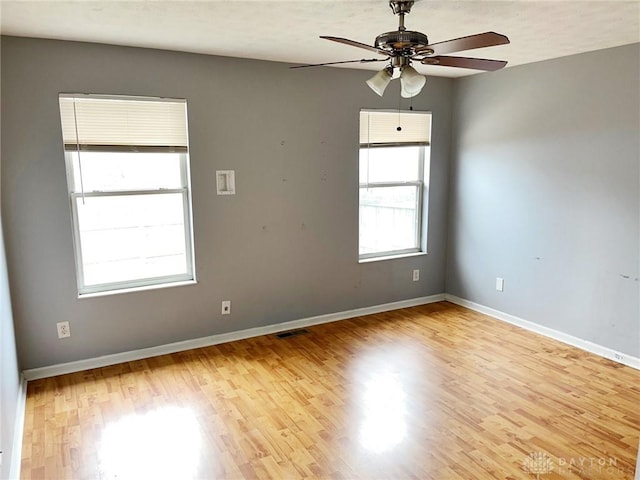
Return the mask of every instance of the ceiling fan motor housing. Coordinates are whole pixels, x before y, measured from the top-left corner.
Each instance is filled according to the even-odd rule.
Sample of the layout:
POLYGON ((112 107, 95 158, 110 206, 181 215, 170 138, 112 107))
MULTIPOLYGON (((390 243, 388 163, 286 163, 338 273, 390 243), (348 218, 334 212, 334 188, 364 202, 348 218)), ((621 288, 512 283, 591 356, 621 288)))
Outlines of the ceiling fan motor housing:
POLYGON ((375 38, 375 47, 382 49, 391 53, 397 54, 403 51, 412 51, 418 48, 427 46, 429 43, 427 36, 421 32, 404 30, 406 31, 396 31, 384 33, 375 38))

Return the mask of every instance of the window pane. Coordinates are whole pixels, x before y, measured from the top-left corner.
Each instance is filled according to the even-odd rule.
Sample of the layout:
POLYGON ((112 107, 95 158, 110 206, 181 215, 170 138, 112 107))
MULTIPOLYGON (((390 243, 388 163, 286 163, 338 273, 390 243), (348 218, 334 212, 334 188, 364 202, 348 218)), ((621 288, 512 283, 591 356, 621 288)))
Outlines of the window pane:
POLYGON ((426 148, 421 146, 397 146, 393 147, 360 148, 360 183, 412 181, 422 180, 419 177, 420 151, 426 148))
POLYGON ((142 279, 156 277, 188 274, 184 218, 183 194, 177 193, 97 197, 88 197, 76 199, 82 253, 84 281, 85 286, 142 279))
POLYGON ((362 255, 371 253, 418 248, 417 240, 418 224, 418 203, 419 195, 418 186, 395 186, 393 187, 360 188, 359 253, 362 255))
POLYGON ((69 152, 73 169, 74 184, 73 192, 110 191, 141 190, 165 188, 170 189, 182 187, 181 162, 183 154, 177 153, 102 152, 80 152, 80 162, 78 162, 78 152, 69 152))

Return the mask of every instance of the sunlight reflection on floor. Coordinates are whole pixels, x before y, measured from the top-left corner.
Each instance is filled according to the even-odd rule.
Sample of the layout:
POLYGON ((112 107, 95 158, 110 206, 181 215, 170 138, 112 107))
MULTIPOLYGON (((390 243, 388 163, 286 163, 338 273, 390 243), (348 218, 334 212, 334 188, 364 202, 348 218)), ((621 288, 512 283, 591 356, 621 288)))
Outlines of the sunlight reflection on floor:
POLYGON ((144 414, 128 416, 106 426, 104 430, 100 447, 101 470, 106 478, 135 479, 151 478, 156 479, 190 479, 196 477, 201 447, 201 437, 196 416, 191 410, 179 407, 164 407, 144 414))
POLYGON ((406 417, 407 412, 406 401, 406 395, 402 383, 391 373, 383 373, 375 376, 367 382, 364 397, 364 417, 359 436, 360 443, 364 448, 372 453, 379 454, 390 450, 401 442, 405 437, 407 432, 406 417))

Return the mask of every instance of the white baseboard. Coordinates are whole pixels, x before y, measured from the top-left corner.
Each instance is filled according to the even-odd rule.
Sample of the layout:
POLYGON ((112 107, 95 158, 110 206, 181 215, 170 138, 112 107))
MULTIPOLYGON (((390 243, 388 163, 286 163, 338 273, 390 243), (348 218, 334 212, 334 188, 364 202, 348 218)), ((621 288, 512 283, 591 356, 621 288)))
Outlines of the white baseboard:
POLYGON ((445 300, 517 326, 589 352, 636 369, 640 370, 640 359, 591 342, 548 327, 543 326, 538 324, 476 303, 450 294, 444 294, 445 300))
POLYGON ((446 298, 444 293, 430 296, 378 305, 301 319, 282 323, 248 329, 189 340, 153 347, 113 354, 84 360, 25 370, 23 374, 26 380, 33 380, 82 371, 137 360, 198 348, 275 333, 372 314, 420 305, 442 301, 446 298))
POLYGON ((24 426, 27 388, 27 379, 21 374, 17 403, 14 428, 14 432, 9 469, 9 480, 20 480, 21 459, 24 426))
POLYGON ((29 381, 132 361, 209 346, 326 323, 367 315, 446 300, 450 302, 470 309, 587 351, 631 367, 640 370, 640 359, 579 338, 464 299, 450 294, 435 295, 323 315, 276 324, 237 331, 125 352, 88 359, 27 370, 23 372, 24 380, 29 381))

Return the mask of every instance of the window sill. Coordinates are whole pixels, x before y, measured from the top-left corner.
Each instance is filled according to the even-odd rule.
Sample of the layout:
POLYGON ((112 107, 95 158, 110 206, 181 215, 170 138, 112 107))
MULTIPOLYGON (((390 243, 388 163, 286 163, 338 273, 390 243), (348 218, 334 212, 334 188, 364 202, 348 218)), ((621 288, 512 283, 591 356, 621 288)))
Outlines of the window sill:
POLYGON ((196 280, 184 281, 149 285, 127 288, 117 289, 98 292, 84 293, 79 293, 77 299, 84 299, 107 296, 119 294, 130 293, 152 290, 185 286, 194 285, 198 283, 196 280))
POLYGON ((376 257, 364 258, 360 258, 357 263, 368 263, 380 261, 390 260, 410 257, 414 257, 427 255, 427 252, 414 252, 410 253, 406 253, 376 257))

